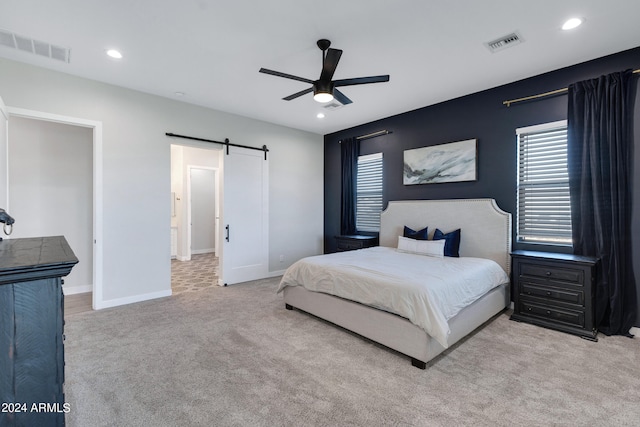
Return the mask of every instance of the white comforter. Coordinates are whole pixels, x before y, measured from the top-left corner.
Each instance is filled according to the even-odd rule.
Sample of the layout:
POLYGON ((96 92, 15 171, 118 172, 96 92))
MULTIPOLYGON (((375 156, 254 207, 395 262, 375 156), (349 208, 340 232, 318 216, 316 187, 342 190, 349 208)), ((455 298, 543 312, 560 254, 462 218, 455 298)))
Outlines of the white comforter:
POLYGON ((447 338, 450 333, 448 320, 493 288, 509 281, 507 274, 496 262, 485 259, 465 257, 457 258, 446 257, 441 258, 398 252, 395 248, 374 247, 358 250, 310 257, 300 260, 287 269, 280 283, 278 293, 288 286, 302 286, 308 290, 330 294, 397 314, 408 319, 438 341, 443 347, 448 348, 447 338))

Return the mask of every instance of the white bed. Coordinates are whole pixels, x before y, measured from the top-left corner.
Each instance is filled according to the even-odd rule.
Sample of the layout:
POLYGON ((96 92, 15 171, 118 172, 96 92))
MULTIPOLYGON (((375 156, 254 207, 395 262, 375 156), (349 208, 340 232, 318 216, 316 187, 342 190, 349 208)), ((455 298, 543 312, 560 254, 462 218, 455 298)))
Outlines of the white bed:
MULTIPOLYGON (((454 200, 410 201, 391 201, 381 216, 380 247, 344 253, 309 258, 293 265, 285 274, 279 290, 283 291, 286 307, 305 311, 409 356, 414 366, 424 369, 427 362, 503 310, 509 303, 509 285, 511 237, 511 215, 498 208, 493 199, 460 199, 454 200), (340 276, 341 281, 353 272, 333 271, 332 264, 354 265, 350 269, 355 270, 351 285, 358 285, 365 277, 377 281, 373 289, 380 289, 385 293, 385 282, 378 279, 383 275, 396 285, 401 281, 400 270, 411 270, 404 266, 405 258, 412 258, 421 263, 432 262, 426 270, 435 270, 439 263, 455 271, 464 262, 493 264, 503 278, 488 288, 478 288, 471 304, 463 308, 436 310, 432 313, 414 313, 417 309, 409 308, 406 318, 391 312, 404 313, 396 302, 377 301, 371 292, 362 297, 364 302, 378 306, 382 309, 351 301, 352 295, 346 288, 348 283, 336 287, 333 278, 340 276), (436 228, 446 232, 461 228, 460 259, 450 258, 439 259, 421 255, 396 254, 395 250, 405 225, 416 230, 429 226, 431 236, 436 228), (372 264, 380 265, 380 272, 373 272, 372 264), (372 259, 371 264, 365 264, 367 256, 372 259), (475 260, 467 258, 480 258, 485 260, 475 260), (383 266, 388 256, 387 267, 383 266), (330 295, 327 291, 341 296, 330 295)), ((406 275, 407 284, 419 274, 419 270, 406 275)), ((476 286, 470 275, 464 284, 476 286)), ((428 307, 435 305, 427 302, 428 307)))

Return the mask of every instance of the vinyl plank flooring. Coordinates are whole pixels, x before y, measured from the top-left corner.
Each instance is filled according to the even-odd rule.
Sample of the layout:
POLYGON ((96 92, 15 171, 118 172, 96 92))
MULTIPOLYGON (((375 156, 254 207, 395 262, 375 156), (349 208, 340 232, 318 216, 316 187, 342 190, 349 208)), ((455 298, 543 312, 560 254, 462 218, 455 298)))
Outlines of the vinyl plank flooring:
POLYGON ((64 300, 64 311, 65 315, 71 315, 85 312, 92 311, 92 292, 84 293, 69 295, 65 295, 64 300))

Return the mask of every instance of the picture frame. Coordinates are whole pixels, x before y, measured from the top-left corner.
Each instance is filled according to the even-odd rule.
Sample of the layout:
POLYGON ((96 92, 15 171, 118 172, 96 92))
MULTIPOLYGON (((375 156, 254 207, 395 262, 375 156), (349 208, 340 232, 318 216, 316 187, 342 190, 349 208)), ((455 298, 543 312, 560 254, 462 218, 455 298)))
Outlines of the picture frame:
POLYGON ((409 185, 477 181, 477 139, 470 139, 461 141, 447 143, 407 150, 404 150, 403 185, 409 185))

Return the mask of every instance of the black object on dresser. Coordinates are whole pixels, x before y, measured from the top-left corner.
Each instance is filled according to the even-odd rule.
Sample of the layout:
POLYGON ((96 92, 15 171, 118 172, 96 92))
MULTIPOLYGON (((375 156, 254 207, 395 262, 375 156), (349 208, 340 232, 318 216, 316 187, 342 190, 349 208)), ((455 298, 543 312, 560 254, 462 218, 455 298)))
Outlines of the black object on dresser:
POLYGON ((337 252, 347 251, 366 248, 371 247, 378 246, 378 236, 358 235, 341 235, 335 236, 337 247, 337 252))
POLYGON ((62 284, 62 277, 68 275, 78 260, 63 236, 3 240, 0 244, 0 402, 1 406, 0 426, 65 426, 65 413, 71 409, 64 399, 64 341, 63 330, 64 322, 62 284))
POLYGON ((597 329, 595 323, 595 310, 594 301, 597 258, 565 254, 529 251, 513 251, 512 256, 514 311, 510 319, 546 327, 577 335, 597 342, 597 329))

